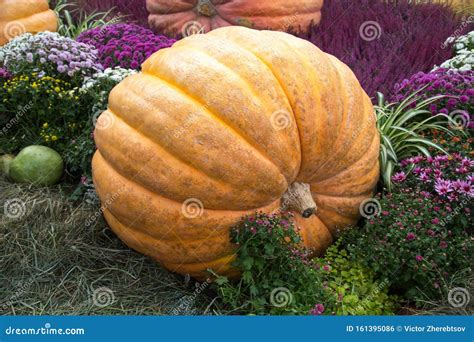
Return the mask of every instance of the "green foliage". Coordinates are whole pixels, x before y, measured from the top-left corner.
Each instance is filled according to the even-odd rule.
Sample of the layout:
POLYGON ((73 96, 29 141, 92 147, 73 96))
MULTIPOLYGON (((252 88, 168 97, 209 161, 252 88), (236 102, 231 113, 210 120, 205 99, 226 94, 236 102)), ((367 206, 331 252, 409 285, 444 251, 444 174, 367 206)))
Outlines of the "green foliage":
POLYGON ((64 150, 63 157, 67 166, 69 165, 68 171, 76 176, 84 175, 90 178, 91 174, 91 160, 96 147, 93 138, 93 132, 97 118, 101 113, 107 109, 109 93, 116 85, 126 77, 134 73, 136 71, 118 68, 108 69, 89 78, 84 79, 82 87, 74 89, 75 93, 80 100, 81 115, 83 128, 74 138, 68 148, 64 150))
POLYGON ((258 213, 255 217, 247 217, 236 227, 231 231, 231 240, 238 246, 237 257, 233 265, 242 273, 239 281, 235 282, 219 275, 214 285, 219 296, 230 312, 235 313, 244 313, 282 315, 308 314, 317 302, 326 305, 331 305, 333 298, 324 291, 320 278, 320 273, 315 269, 315 265, 308 259, 308 253, 299 246, 301 238, 292 223, 289 214, 281 216, 258 213))
POLYGON ((447 116, 442 114, 431 116, 431 112, 425 108, 438 100, 443 96, 438 96, 419 101, 421 100, 417 97, 418 91, 399 103, 395 103, 387 104, 383 95, 378 92, 378 104, 375 108, 377 120, 377 125, 381 138, 380 164, 382 181, 384 185, 387 189, 391 190, 392 186, 391 179, 395 169, 400 160, 419 154, 427 156, 431 155, 428 148, 432 147, 444 153, 446 152, 438 145, 434 143, 429 139, 423 137, 423 133, 435 129, 439 131, 451 132, 446 126, 446 123, 453 120, 447 116))
POLYGON ((392 289, 403 294, 407 299, 417 301, 427 296, 432 299, 440 298, 447 290, 443 286, 451 275, 461 270, 468 269, 473 261, 470 253, 473 249, 474 245, 466 231, 466 227, 456 224, 457 218, 464 215, 462 208, 452 208, 449 203, 444 203, 435 197, 427 197, 414 189, 401 189, 399 193, 388 194, 379 200, 382 211, 367 221, 363 228, 350 230, 342 235, 343 243, 352 259, 373 270, 379 279, 388 279, 392 289))
POLYGON ((66 166, 66 172, 74 179, 84 175, 91 175, 90 164, 95 147, 92 134, 96 120, 100 113, 107 108, 108 95, 114 86, 135 71, 117 68, 106 70, 91 77, 85 78, 81 87, 74 87, 68 82, 49 76, 41 77, 37 74, 17 76, 9 80, 0 81, 0 112, 5 113, 0 123, 3 128, 0 132, 0 144, 6 153, 18 153, 24 146, 40 144, 50 147, 57 151, 63 158, 66 166))
POLYGON ((72 85, 65 81, 49 76, 40 77, 35 73, 29 75, 17 76, 0 84, 0 112, 4 113, 2 125, 3 129, 0 135, 0 141, 4 149, 8 152, 16 153, 24 147, 37 144, 45 145, 59 151, 66 138, 75 135, 84 128, 78 121, 79 117, 78 104, 79 98, 72 93, 72 85))
POLYGON ((327 308, 329 312, 338 315, 393 315, 396 308, 396 303, 397 297, 388 295, 389 283, 387 279, 380 280, 376 280, 374 274, 369 267, 364 266, 360 261, 350 259, 347 250, 341 248, 338 242, 327 250, 325 256, 318 261, 322 266, 321 268, 328 291, 334 295, 336 300, 332 307, 327 308))
MULTIPOLYGON (((439 145, 450 154, 454 153, 458 153, 464 157, 472 157, 474 154, 472 151, 474 150, 474 138, 470 136, 465 135, 462 131, 457 131, 457 134, 453 136, 442 131, 432 131, 427 133, 427 137, 439 145)), ((434 153, 436 152, 433 148, 430 152, 434 153)))
POLYGON ((61 35, 75 39, 82 33, 91 29, 108 25, 125 22, 126 18, 125 16, 113 16, 114 7, 105 12, 93 11, 92 13, 88 13, 82 9, 77 7, 77 5, 70 1, 66 0, 57 1, 54 9, 58 17, 58 31, 61 35))

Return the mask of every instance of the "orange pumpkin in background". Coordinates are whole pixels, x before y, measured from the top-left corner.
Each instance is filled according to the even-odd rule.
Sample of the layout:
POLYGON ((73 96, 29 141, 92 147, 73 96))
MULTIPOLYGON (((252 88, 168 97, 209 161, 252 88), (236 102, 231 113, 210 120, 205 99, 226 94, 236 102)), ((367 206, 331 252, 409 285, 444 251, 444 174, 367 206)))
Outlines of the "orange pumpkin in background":
POLYGON ((57 31, 57 17, 54 11, 49 9, 48 0, 0 0, 0 46, 5 44, 15 37, 27 32, 32 33, 37 33, 43 31, 57 31))
POLYGON ((301 228, 305 245, 320 253, 329 246, 338 231, 357 222, 360 204, 371 196, 379 176, 379 138, 372 104, 351 70, 336 58, 323 52, 311 43, 282 32, 260 31, 234 26, 216 30, 204 35, 194 35, 177 42, 173 47, 158 51, 143 64, 142 73, 128 77, 112 90, 109 100, 109 109, 100 116, 95 131, 95 138, 98 149, 93 159, 93 180, 102 203, 104 215, 111 228, 127 245, 155 259, 170 270, 204 279, 208 267, 224 275, 236 275, 231 266, 235 250, 229 239, 229 230, 244 216, 260 211, 268 213, 277 211, 281 206, 296 213, 295 221, 301 228))
POLYGON ((291 27, 296 30, 306 30, 312 22, 319 23, 321 16, 321 11, 323 0, 242 0, 146 0, 149 17, 149 23, 151 27, 159 32, 175 35, 189 36, 194 33, 204 33, 220 27, 235 25, 248 27, 256 29, 265 29, 285 31, 291 27))

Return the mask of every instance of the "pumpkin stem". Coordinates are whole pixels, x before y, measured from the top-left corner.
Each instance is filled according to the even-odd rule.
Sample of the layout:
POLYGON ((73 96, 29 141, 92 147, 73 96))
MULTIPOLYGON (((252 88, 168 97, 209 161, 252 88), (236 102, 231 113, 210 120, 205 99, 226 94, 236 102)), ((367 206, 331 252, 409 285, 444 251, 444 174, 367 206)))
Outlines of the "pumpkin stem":
POLYGON ((291 184, 287 191, 282 198, 282 203, 281 207, 282 211, 295 211, 302 215, 304 218, 308 218, 316 212, 317 206, 311 194, 310 185, 306 183, 300 183, 296 182, 291 184))
POLYGON ((210 17, 214 16, 217 12, 214 6, 210 0, 199 0, 198 4, 196 7, 198 13, 205 16, 210 17))

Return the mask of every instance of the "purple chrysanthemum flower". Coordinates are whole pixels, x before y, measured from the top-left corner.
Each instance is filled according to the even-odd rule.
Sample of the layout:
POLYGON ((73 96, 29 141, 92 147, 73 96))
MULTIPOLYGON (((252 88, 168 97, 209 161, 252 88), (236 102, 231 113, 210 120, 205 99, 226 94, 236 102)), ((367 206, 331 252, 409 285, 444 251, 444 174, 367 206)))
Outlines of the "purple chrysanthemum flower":
POLYGON ((456 173, 461 174, 465 174, 469 172, 469 171, 468 167, 462 166, 455 169, 455 171, 456 173))
POLYGON ((394 87, 394 93, 390 99, 390 102, 401 102, 417 91, 421 100, 440 95, 444 97, 431 104, 428 109, 433 115, 442 114, 448 115, 451 113, 465 111, 469 123, 474 123, 474 115, 472 109, 474 90, 471 85, 474 83, 474 70, 461 71, 442 68, 439 68, 428 73, 420 72, 415 74, 394 87))
POLYGON ((458 200, 458 196, 457 193, 453 192, 452 192, 448 194, 447 197, 450 202, 453 202, 458 200))
POLYGON ((421 172, 419 176, 419 179, 423 182, 428 182, 430 179, 429 175, 425 172, 421 172))
POLYGON ((474 167, 474 161, 469 158, 466 157, 461 160, 461 165, 464 167, 469 168, 474 167))
POLYGON ((313 315, 322 315, 320 314, 324 313, 325 308, 323 304, 317 304, 310 310, 310 314, 313 315))
POLYGON ((436 180, 437 179, 438 179, 442 177, 443 176, 443 172, 439 169, 435 169, 433 173, 433 174, 436 180))
POLYGON ((440 162, 445 162, 449 160, 449 157, 446 155, 439 155, 435 156, 434 160, 440 162))
POLYGON ((429 192, 425 191, 421 191, 420 194, 425 198, 430 198, 431 196, 431 194, 429 192))
POLYGON ((403 172, 397 172, 399 173, 395 173, 392 177, 392 181, 396 183, 400 183, 404 181, 406 178, 406 174, 403 172))
POLYGON ((12 76, 6 69, 2 68, 0 68, 0 79, 10 79, 12 76))
POLYGON ((435 190, 440 196, 446 195, 453 190, 452 187, 452 182, 448 180, 441 179, 437 179, 435 183, 435 190))
POLYGON ((400 166, 403 167, 407 166, 407 165, 411 164, 411 163, 410 159, 405 159, 401 161, 400 162, 400 166))
POLYGON ((456 189, 459 190, 460 193, 470 196, 474 193, 474 187, 471 182, 459 180, 453 183, 457 184, 456 185, 456 189))
POLYGON ((422 156, 417 156, 410 158, 410 159, 413 164, 418 164, 423 161, 424 161, 424 157, 422 156))
POLYGON ((98 27, 82 33, 77 40, 81 42, 95 46, 98 50, 100 60, 105 68, 115 67, 119 66, 123 68, 138 70, 143 62, 150 56, 158 50, 172 46, 177 41, 162 35, 156 35, 150 30, 134 24, 115 24, 102 27, 98 27))

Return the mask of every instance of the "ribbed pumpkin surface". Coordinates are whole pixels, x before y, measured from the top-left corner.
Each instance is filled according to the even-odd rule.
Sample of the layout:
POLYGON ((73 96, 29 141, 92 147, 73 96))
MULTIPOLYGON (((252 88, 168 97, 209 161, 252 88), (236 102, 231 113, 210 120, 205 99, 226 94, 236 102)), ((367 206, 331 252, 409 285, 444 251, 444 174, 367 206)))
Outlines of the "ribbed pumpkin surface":
POLYGON ((129 246, 154 258, 171 270, 203 278, 208 267, 230 274, 229 263, 233 257, 234 248, 229 241, 229 229, 244 215, 257 211, 272 212, 280 207, 280 199, 292 182, 309 183, 318 208, 317 215, 309 219, 297 218, 308 246, 321 250, 327 247, 336 231, 356 222, 359 216, 359 204, 370 196, 378 179, 379 138, 371 102, 348 67, 334 57, 323 52, 310 43, 281 32, 258 31, 240 27, 220 28, 205 35, 196 35, 177 42, 172 48, 160 50, 144 63, 142 73, 129 77, 113 89, 109 101, 109 109, 100 116, 99 123, 109 123, 94 132, 98 150, 93 160, 94 182, 104 207, 104 214, 111 227, 129 246), (205 208, 200 216, 193 218, 183 214, 182 206, 188 199, 199 199, 205 208), (288 121, 279 127, 278 116, 288 121))
POLYGON ((37 33, 43 31, 57 31, 57 18, 55 12, 49 9, 48 0, 0 0, 0 45, 4 45, 10 40, 17 36, 27 32, 32 33, 37 33))
POLYGON ((220 0, 146 0, 147 8, 149 12, 149 25, 159 31, 174 34, 182 33, 191 22, 197 22, 205 33, 220 27, 234 25, 245 26, 257 29, 287 30, 291 27, 306 30, 312 21, 316 24, 320 22, 323 0, 220 0))

